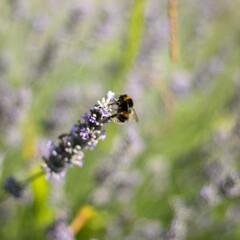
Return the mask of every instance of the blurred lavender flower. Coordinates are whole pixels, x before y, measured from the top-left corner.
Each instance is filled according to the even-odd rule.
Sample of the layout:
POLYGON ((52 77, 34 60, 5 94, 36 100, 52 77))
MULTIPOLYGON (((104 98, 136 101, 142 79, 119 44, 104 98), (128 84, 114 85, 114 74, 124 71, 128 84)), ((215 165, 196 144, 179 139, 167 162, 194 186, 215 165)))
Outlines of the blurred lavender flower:
POLYGON ((66 223, 64 219, 58 219, 47 229, 46 234, 48 240, 73 240, 75 239, 69 228, 66 223))
POLYGON ((54 64, 54 62, 56 59, 57 52, 59 47, 59 44, 57 40, 56 39, 52 39, 52 40, 48 42, 44 48, 34 69, 33 78, 34 79, 31 79, 32 83, 37 77, 37 79, 41 78, 42 75, 51 69, 54 64))
POLYGON ((239 173, 236 171, 232 171, 231 173, 219 179, 217 183, 213 183, 206 185, 205 184, 201 190, 200 194, 203 199, 205 199, 210 206, 213 206, 217 204, 225 197, 232 197, 239 196, 240 192, 240 180, 239 173))
POLYGON ((36 15, 33 20, 32 25, 32 26, 34 30, 41 33, 42 32, 45 30, 49 21, 49 19, 47 15, 41 13, 41 14, 36 15))
POLYGON ((201 190, 200 192, 200 196, 211 206, 214 206, 219 203, 221 199, 215 186, 211 185, 204 185, 201 190))
POLYGON ((131 233, 130 234, 126 239, 129 240, 154 240, 161 239, 161 235, 163 234, 163 230, 161 222, 156 221, 158 220, 152 220, 139 218, 136 222, 131 233))
POLYGON ((173 200, 173 207, 175 211, 175 215, 167 232, 163 239, 176 240, 182 240, 186 239, 187 234, 189 225, 188 223, 191 218, 192 212, 191 208, 189 208, 181 198, 177 197, 177 198, 173 200))
POLYGON ((187 73, 188 72, 179 72, 176 74, 174 74, 170 82, 170 87, 174 94, 178 97, 183 97, 187 96, 190 91, 191 87, 191 84, 190 79, 187 73))
POLYGON ((101 206, 105 206, 108 204, 112 203, 113 200, 119 203, 123 204, 123 203, 127 204, 130 200, 134 192, 133 190, 140 184, 142 180, 140 172, 136 169, 132 169, 132 164, 138 155, 142 152, 144 148, 144 144, 139 134, 135 128, 130 128, 123 137, 115 139, 112 156, 102 161, 106 163, 101 165, 96 169, 95 176, 96 186, 91 194, 90 198, 94 205, 101 206))
POLYGON ((13 177, 8 177, 5 181, 3 186, 4 190, 14 197, 17 198, 21 198, 23 194, 24 189, 24 185, 20 182, 18 181, 13 177))
POLYGON ((240 192, 240 177, 238 172, 236 171, 232 171, 232 172, 225 177, 225 178, 220 181, 219 185, 219 189, 218 189, 220 194, 224 196, 239 196, 240 192))
POLYGON ((104 124, 110 122, 110 118, 114 109, 114 104, 117 101, 114 97, 115 94, 113 92, 109 91, 106 99, 104 98, 96 104, 90 109, 90 114, 85 113, 83 117, 83 123, 79 120, 77 124, 74 124, 68 134, 63 134, 59 136, 60 141, 57 145, 53 142, 49 142, 49 154, 47 157, 43 157, 45 163, 43 167, 45 170, 49 178, 54 176, 58 178, 64 176, 66 172, 67 168, 73 165, 77 165, 81 167, 83 164, 82 160, 84 155, 81 149, 87 148, 92 149, 95 147, 99 140, 103 140, 105 137, 105 132, 102 128, 104 124))
POLYGON ((24 14, 25 13, 25 9, 24 9, 25 7, 23 3, 23 1, 17 0, 10 0, 8 1, 7 1, 10 7, 10 12, 13 17, 17 19, 21 18, 24 14))
POLYGON ((69 34, 73 33, 77 25, 82 19, 83 18, 85 13, 84 14, 84 10, 82 6, 80 5, 77 5, 73 6, 69 13, 68 19, 66 25, 66 30, 69 34))
MULTIPOLYGON (((6 81, 1 81, 2 79, 0 76, 0 129, 1 141, 4 140, 5 144, 11 147, 15 147, 20 145, 21 139, 21 134, 19 129, 18 124, 23 118, 25 109, 27 108, 31 97, 29 89, 25 88, 25 87, 17 89, 12 88, 10 83, 6 81)), ((7 150, 5 148, 3 151, 7 150)))

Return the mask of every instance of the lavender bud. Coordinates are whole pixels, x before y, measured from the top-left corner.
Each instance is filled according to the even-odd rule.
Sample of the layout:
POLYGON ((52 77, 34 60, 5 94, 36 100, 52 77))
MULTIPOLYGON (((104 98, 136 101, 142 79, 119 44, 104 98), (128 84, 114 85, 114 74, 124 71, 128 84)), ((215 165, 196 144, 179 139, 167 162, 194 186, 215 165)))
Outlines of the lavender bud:
POLYGON ((64 176, 67 168, 73 165, 83 166, 82 159, 84 155, 82 149, 88 148, 93 149, 97 144, 99 140, 103 140, 105 137, 105 131, 101 129, 105 123, 109 123, 113 110, 114 112, 113 106, 117 101, 114 97, 115 94, 113 92, 109 91, 106 99, 104 98, 92 107, 89 114, 85 113, 83 117, 82 116, 83 121, 79 120, 78 123, 73 125, 69 133, 60 135, 58 145, 51 141, 51 144, 48 144, 49 148, 49 153, 47 157, 43 157, 45 163, 43 167, 50 178, 54 176, 58 177, 64 176))

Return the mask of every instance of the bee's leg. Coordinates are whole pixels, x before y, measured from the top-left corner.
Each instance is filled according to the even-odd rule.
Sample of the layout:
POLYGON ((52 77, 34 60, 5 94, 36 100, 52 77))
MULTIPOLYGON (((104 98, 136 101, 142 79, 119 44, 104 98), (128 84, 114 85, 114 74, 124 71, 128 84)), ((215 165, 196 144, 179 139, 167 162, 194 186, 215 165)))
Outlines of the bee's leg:
POLYGON ((114 114, 110 116, 110 118, 114 118, 119 114, 114 114))
MULTIPOLYGON (((113 102, 108 104, 110 106, 113 108, 114 111, 117 111, 119 104, 118 102, 113 102)), ((112 117, 110 117, 111 119, 112 117)), ((116 116, 113 116, 116 117, 116 116)), ((115 114, 114 114, 115 115, 115 114)))
POLYGON ((119 102, 118 101, 115 101, 108 103, 108 105, 119 105, 119 102))

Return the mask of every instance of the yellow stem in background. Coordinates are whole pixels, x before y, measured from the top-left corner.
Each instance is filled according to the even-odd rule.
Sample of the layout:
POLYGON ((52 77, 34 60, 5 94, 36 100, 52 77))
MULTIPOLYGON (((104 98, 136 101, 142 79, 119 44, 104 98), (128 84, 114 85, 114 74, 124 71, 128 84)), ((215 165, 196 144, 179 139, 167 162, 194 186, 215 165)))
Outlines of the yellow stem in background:
POLYGON ((70 231, 74 234, 72 235, 76 235, 79 231, 85 225, 88 220, 92 218, 94 214, 94 208, 88 205, 84 205, 86 206, 81 207, 79 211, 75 217, 74 218, 70 226, 70 231))
POLYGON ((173 62, 177 62, 179 59, 179 48, 177 32, 177 13, 176 4, 176 0, 169 0, 168 3, 168 12, 169 20, 170 36, 170 40, 169 49, 170 57, 173 62))
POLYGON ((33 123, 30 119, 25 119, 22 126, 23 141, 22 150, 23 158, 27 160, 32 159, 36 156, 37 143, 36 138, 36 132, 33 123))

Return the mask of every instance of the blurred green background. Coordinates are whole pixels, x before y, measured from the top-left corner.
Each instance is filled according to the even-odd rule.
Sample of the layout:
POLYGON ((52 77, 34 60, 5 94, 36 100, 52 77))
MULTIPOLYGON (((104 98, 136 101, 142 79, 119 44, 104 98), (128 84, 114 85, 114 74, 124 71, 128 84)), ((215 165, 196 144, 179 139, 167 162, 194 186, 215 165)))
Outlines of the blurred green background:
POLYGON ((173 63, 169 56, 169 33, 168 2, 159 0, 81 0, 9 0, 0 2, 0 176, 2 185, 6 177, 13 176, 21 181, 39 171, 42 162, 41 156, 47 151, 47 140, 56 140, 60 134, 68 132, 74 123, 111 89, 117 94, 126 93, 132 96, 140 120, 138 124, 131 120, 125 125, 110 124, 106 126, 107 138, 96 146, 93 151, 85 149, 84 168, 70 168, 61 182, 51 182, 42 177, 31 183, 26 190, 23 198, 18 200, 11 198, 0 204, 0 239, 5 240, 75 239, 147 240, 169 239, 173 240, 228 239, 240 239, 240 103, 240 48, 239 1, 199 1, 193 0, 177 1, 178 42, 181 54, 178 63, 173 63), (71 238, 69 231, 74 233, 71 238))

